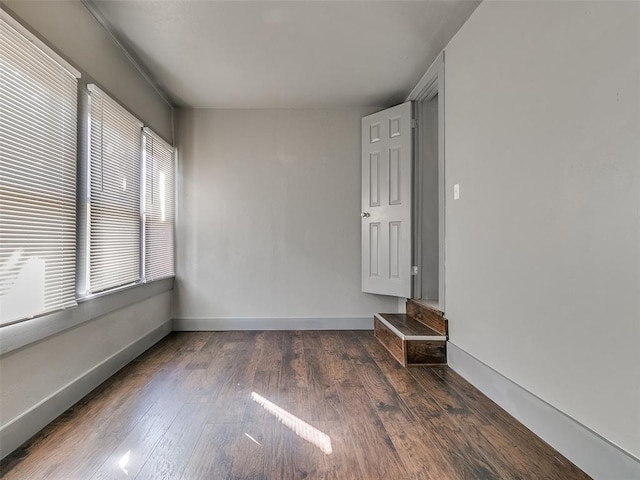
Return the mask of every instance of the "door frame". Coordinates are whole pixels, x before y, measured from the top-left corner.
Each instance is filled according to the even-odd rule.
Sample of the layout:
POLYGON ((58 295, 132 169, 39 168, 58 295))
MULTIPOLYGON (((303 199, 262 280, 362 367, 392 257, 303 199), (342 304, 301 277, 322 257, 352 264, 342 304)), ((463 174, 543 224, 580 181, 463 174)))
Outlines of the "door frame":
POLYGON ((413 260, 418 272, 413 281, 413 298, 420 298, 422 290, 422 220, 423 216, 422 207, 422 169, 421 160, 422 144, 424 140, 421 127, 423 119, 419 118, 422 111, 420 107, 422 103, 431 100, 437 95, 438 99, 438 229, 438 246, 439 250, 438 267, 438 309, 445 312, 446 274, 446 246, 445 201, 446 197, 445 168, 445 82, 444 51, 442 51, 434 61, 420 80, 413 89, 405 101, 412 101, 416 104, 414 113, 417 124, 414 135, 414 160, 413 235, 413 260))

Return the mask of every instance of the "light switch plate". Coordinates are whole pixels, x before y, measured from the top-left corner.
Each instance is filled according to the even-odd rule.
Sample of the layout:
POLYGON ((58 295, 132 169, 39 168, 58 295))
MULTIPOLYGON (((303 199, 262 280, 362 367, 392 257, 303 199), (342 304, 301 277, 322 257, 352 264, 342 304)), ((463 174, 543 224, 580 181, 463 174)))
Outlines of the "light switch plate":
POLYGON ((459 184, 454 184, 454 200, 458 200, 460 197, 460 188, 459 184))

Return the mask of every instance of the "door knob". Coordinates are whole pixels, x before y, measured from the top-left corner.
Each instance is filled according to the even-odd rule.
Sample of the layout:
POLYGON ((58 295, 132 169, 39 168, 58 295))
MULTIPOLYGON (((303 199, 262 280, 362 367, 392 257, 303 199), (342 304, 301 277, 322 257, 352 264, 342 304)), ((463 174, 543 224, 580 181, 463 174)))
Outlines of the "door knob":
POLYGON ((365 218, 370 216, 370 213, 368 212, 361 212, 361 217, 365 218))

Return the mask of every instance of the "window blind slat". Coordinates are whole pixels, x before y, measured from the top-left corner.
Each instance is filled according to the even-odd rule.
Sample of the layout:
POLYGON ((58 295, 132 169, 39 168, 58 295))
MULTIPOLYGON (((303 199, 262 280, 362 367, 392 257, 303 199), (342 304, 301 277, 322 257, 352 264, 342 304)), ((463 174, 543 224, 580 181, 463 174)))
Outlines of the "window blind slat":
POLYGON ((77 79, 63 66, 29 40, 3 17, 0 21, 0 203, 0 324, 9 323, 75 305, 75 214, 77 99, 77 79))
POLYGON ((89 292, 94 293, 135 282, 140 280, 140 208, 142 123, 97 87, 92 87, 91 95, 90 123, 91 127, 90 180, 90 207, 89 292))

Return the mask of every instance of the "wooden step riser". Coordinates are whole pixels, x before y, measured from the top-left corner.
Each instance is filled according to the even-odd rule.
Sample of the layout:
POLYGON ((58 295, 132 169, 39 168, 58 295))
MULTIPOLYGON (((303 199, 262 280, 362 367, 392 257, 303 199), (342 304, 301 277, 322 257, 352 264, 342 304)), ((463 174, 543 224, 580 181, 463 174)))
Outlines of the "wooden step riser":
POLYGON ((446 341, 415 341, 411 340, 406 342, 407 366, 427 366, 446 365, 447 363, 446 348, 446 341))
POLYGON ((405 348, 403 340, 400 338, 385 325, 376 318, 374 318, 374 335, 379 342, 388 350, 395 359, 406 367, 405 348))
POLYGON ((379 342, 385 347, 396 360, 404 366, 423 366, 446 365, 446 341, 438 340, 405 340, 400 338, 384 324, 374 317, 374 335, 379 342))
POLYGON ((441 314, 419 304, 419 303, 409 300, 406 305, 406 310, 407 314, 443 335, 448 335, 448 330, 447 319, 441 314))

